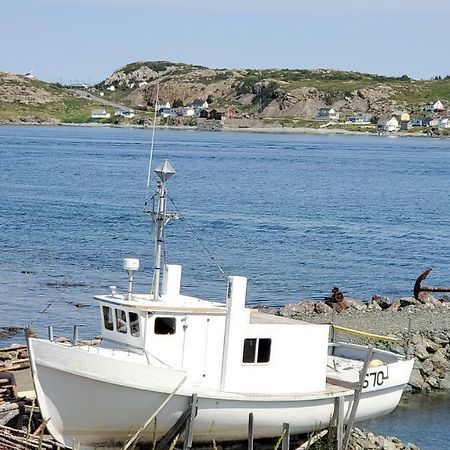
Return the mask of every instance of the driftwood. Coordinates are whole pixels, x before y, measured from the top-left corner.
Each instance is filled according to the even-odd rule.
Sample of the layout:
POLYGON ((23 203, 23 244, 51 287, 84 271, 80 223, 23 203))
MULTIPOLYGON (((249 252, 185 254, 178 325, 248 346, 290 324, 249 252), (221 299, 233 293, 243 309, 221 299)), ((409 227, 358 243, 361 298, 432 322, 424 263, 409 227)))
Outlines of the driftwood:
POLYGON ((38 436, 30 435, 23 431, 14 429, 4 426, 0 426, 0 448, 7 450, 26 450, 35 449, 50 450, 54 448, 57 444, 53 441, 44 440, 42 436, 38 436))

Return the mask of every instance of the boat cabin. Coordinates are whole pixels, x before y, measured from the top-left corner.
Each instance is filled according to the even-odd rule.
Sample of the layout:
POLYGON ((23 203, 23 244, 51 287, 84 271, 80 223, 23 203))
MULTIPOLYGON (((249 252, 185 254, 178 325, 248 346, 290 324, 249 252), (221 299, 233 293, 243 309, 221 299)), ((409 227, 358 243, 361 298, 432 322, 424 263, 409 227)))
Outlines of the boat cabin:
POLYGON ((118 294, 115 290, 109 295, 96 296, 100 306, 103 339, 116 347, 144 354, 149 364, 184 371, 190 383, 200 383, 203 387, 231 392, 274 393, 299 392, 299 385, 302 393, 320 391, 325 388, 328 339, 328 325, 316 325, 264 313, 245 307, 247 278, 237 276, 229 277, 225 303, 212 302, 180 294, 182 268, 178 265, 165 265, 164 270, 162 288, 156 301, 151 294, 118 294))

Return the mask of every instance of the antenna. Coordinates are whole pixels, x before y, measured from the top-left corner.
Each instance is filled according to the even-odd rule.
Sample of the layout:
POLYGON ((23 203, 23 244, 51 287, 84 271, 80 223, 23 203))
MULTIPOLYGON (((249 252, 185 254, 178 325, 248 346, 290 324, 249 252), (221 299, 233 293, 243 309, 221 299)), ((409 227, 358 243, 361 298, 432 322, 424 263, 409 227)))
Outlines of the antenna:
POLYGON ((159 84, 157 84, 155 103, 153 123, 151 144, 149 161, 148 170, 146 190, 144 206, 147 207, 149 191, 151 182, 151 173, 153 154, 155 134, 156 124, 157 111, 159 99, 159 84))

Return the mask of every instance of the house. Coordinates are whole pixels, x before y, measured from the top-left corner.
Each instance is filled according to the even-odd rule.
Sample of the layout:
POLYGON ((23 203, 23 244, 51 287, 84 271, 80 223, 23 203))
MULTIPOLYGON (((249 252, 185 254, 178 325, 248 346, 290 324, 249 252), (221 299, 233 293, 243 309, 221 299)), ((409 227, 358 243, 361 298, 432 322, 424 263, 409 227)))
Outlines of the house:
POLYGON ((136 115, 135 114, 133 109, 121 108, 116 108, 115 111, 114 115, 117 116, 127 118, 132 118, 136 115))
POLYGON ((402 121, 400 124, 400 129, 404 131, 411 130, 412 128, 412 122, 410 121, 402 121))
POLYGON ((115 90, 115 86, 113 85, 109 85, 111 86, 107 86, 106 89, 108 91, 114 92, 115 90))
POLYGON ((315 116, 316 120, 337 121, 339 118, 339 113, 334 110, 333 108, 325 107, 324 108, 320 108, 318 112, 315 116))
POLYGON ((179 108, 174 108, 174 110, 177 116, 184 117, 191 117, 195 116, 195 111, 193 108, 189 107, 177 107, 179 108))
POLYGON ((111 117, 111 114, 105 110, 93 110, 91 113, 91 118, 94 119, 107 119, 111 117))
POLYGON ((450 128, 450 119, 447 117, 443 118, 441 118, 439 119, 438 128, 450 128))
POLYGON ((350 124, 369 124, 371 123, 372 115, 368 113, 363 113, 365 114, 360 114, 355 116, 351 116, 347 118, 347 123, 350 124))
POLYGON ((162 100, 162 102, 157 104, 156 107, 157 110, 164 109, 170 109, 171 107, 171 105, 169 101, 165 102, 165 104, 162 100))
POLYGON ((445 109, 443 104, 442 101, 438 100, 435 102, 430 102, 425 105, 424 110, 428 112, 435 112, 444 111, 445 109))
POLYGON ((437 127, 439 123, 439 118, 435 118, 431 116, 427 116, 429 117, 425 117, 422 121, 423 126, 426 127, 437 127))
POLYGON ((222 117, 225 118, 234 118, 237 114, 238 113, 234 110, 230 108, 226 108, 228 109, 226 110, 222 113, 222 117))
POLYGON ((32 71, 25 73, 24 76, 25 77, 29 79, 35 79, 35 76, 33 71, 32 71))
POLYGON ((222 120, 223 113, 215 109, 209 110, 206 109, 202 109, 199 114, 199 117, 202 118, 210 120, 222 120))
POLYGON ((412 120, 412 127, 420 127, 424 126, 423 123, 424 118, 417 118, 412 120))
POLYGON ((189 106, 193 108, 195 110, 207 109, 209 106, 208 102, 206 100, 196 99, 189 105, 189 106))
POLYGON ((407 112, 399 112, 395 114, 396 118, 400 121, 398 122, 409 122, 411 119, 410 114, 407 112))
POLYGON ((176 117, 177 115, 177 113, 171 108, 164 107, 158 109, 158 115, 165 118, 170 117, 176 117))
POLYGON ((377 126, 379 131, 388 132, 393 132, 397 130, 398 130, 399 124, 398 120, 393 116, 391 117, 386 117, 382 118, 378 121, 377 126))

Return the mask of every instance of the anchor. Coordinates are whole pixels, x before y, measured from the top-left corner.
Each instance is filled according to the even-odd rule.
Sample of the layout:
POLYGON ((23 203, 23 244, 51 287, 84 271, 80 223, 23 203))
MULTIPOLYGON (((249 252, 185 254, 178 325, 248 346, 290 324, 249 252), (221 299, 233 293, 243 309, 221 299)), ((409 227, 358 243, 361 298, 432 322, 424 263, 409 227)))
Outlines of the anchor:
POLYGON ((421 285, 422 281, 426 279, 431 271, 432 269, 433 268, 428 268, 420 274, 418 278, 416 280, 414 286, 414 296, 416 300, 419 300, 419 296, 420 292, 450 292, 450 287, 434 286, 423 286, 421 285))

